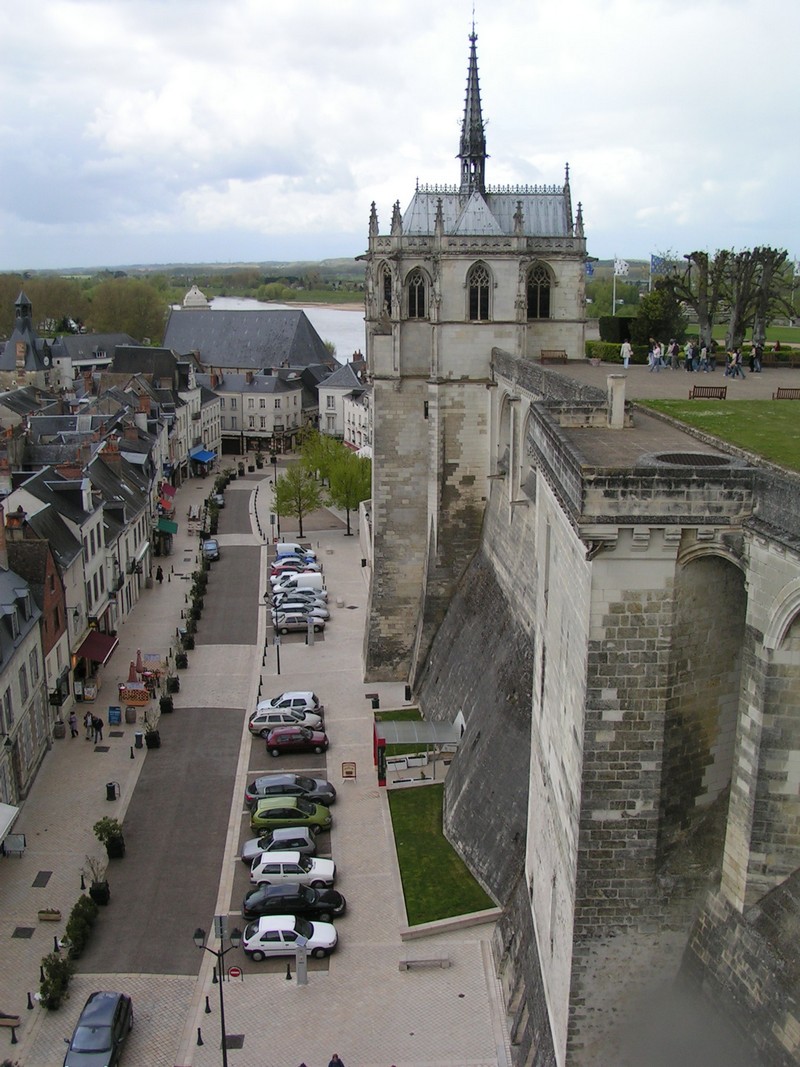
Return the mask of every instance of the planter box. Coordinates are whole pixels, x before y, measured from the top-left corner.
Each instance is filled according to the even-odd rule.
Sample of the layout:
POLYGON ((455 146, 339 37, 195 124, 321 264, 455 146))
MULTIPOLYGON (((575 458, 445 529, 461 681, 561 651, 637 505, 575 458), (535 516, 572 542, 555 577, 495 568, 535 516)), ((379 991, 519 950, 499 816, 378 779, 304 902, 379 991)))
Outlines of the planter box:
POLYGON ((56 922, 61 920, 62 914, 60 910, 56 909, 40 909, 38 912, 38 919, 41 921, 51 921, 56 922))

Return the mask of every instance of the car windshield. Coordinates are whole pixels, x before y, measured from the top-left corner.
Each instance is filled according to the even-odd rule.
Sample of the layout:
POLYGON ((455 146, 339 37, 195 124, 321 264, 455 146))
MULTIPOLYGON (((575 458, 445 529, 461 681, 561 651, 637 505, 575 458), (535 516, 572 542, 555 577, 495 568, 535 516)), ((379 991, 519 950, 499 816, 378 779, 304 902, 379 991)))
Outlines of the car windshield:
POLYGON ((309 728, 305 727, 300 727, 297 732, 297 736, 305 739, 310 739, 312 736, 312 732, 309 728))
POLYGON ((317 891, 307 886, 300 886, 298 894, 305 902, 310 904, 315 902, 317 897, 317 891))
POLYGON ((314 791, 316 786, 315 780, 304 776, 298 776, 296 780, 297 784, 304 790, 308 792, 314 791))
POLYGON ((110 1026, 78 1026, 74 1034, 71 1047, 74 1052, 95 1052, 109 1049, 111 1044, 110 1026))
POLYGON ((304 871, 307 872, 311 871, 313 865, 311 859, 304 855, 301 855, 297 865, 304 871))
POLYGON ((298 810, 305 815, 312 815, 316 809, 316 805, 308 801, 304 798, 298 797, 295 802, 298 810))
POLYGON ((313 931, 312 924, 307 920, 301 917, 296 917, 294 930, 307 939, 311 938, 313 931))

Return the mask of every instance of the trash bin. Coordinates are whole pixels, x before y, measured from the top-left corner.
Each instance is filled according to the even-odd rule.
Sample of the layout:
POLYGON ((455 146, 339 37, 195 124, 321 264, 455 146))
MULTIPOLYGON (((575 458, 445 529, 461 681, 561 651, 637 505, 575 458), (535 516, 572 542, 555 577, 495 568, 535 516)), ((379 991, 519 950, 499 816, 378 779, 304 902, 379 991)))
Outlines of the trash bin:
POLYGON ((136 749, 143 749, 143 739, 144 735, 142 731, 135 731, 134 736, 136 749))
POLYGON ((119 795, 119 783, 114 781, 106 783, 106 799, 109 801, 114 801, 119 795))

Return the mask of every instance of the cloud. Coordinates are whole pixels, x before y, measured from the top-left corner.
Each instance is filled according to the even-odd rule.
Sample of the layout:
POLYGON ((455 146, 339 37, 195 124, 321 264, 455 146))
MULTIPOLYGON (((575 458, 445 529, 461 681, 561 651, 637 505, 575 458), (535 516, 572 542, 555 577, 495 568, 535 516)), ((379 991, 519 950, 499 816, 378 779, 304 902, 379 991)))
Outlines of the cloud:
MULTIPOLYGON (((378 6, 359 0, 276 5, 257 0, 113 0, 29 0, 0 66, 0 150, 5 168, 0 190, 0 268, 123 261, 127 250, 146 253, 150 234, 155 261, 174 236, 174 259, 185 259, 184 247, 208 260, 234 260, 266 237, 330 247, 329 236, 365 234, 369 205, 375 199, 384 227, 396 198, 405 208, 416 182, 455 183, 471 17, 460 0, 389 0, 378 6)), ((582 201, 591 254, 645 256, 655 249, 774 243, 797 251, 793 180, 800 160, 794 129, 793 49, 800 27, 800 7, 775 0, 569 0, 557 5, 532 5, 526 0, 498 0, 477 13, 478 51, 491 183, 555 183, 571 164, 573 199, 582 201)))

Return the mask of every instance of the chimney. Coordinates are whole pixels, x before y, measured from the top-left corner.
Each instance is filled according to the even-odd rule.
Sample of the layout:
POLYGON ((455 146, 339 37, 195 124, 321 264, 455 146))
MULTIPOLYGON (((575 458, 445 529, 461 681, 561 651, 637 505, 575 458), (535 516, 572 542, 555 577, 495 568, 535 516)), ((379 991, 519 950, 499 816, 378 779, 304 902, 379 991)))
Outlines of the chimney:
POLYGON ((626 375, 612 374, 607 377, 607 400, 608 404, 607 423, 609 428, 618 430, 624 428, 625 410, 625 387, 626 375))
POLYGON ((251 371, 247 371, 246 374, 246 381, 248 385, 252 385, 253 381, 253 372, 251 371))
POLYGON ((212 372, 210 376, 210 386, 212 390, 216 389, 218 384, 218 377, 216 373, 212 372))
POLYGON ((9 565, 4 516, 4 509, 2 503, 0 503, 0 568, 6 571, 9 569, 9 565))
POLYGON ((151 408, 150 397, 144 394, 139 396, 138 411, 149 415, 151 408))
POLYGON ((107 464, 119 467, 121 459, 117 439, 113 437, 109 437, 105 443, 102 451, 102 455, 107 464))
POLYGON ((15 541, 24 540, 24 526, 26 519, 26 513, 21 504, 16 510, 9 513, 5 523, 7 540, 13 540, 15 541))
MULTIPOLYGON (((27 353, 27 346, 26 342, 22 340, 17 340, 15 348, 15 364, 17 372, 24 373, 27 353)), ((7 568, 7 560, 6 562, 6 570, 7 568)))
POLYGON ((124 439, 134 441, 138 440, 139 433, 137 425, 126 425, 124 428, 124 439))

